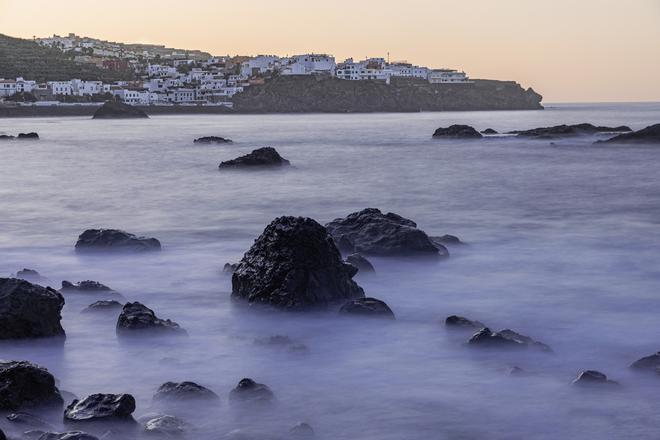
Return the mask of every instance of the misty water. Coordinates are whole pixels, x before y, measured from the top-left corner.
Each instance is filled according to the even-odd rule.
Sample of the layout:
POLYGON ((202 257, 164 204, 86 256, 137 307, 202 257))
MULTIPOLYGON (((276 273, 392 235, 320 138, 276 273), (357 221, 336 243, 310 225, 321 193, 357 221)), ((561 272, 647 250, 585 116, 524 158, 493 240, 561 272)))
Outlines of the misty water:
MULTIPOLYGON (((554 141, 495 137, 474 141, 432 141, 434 129, 458 122, 501 131, 567 123, 626 124, 637 129, 660 121, 660 104, 628 105, 550 105, 545 111, 338 115, 246 115, 156 116, 148 120, 102 121, 80 118, 0 119, 0 133, 38 131, 41 140, 0 143, 0 274, 5 277, 25 267, 36 269, 58 289, 61 281, 97 280, 155 310, 157 316, 174 320, 187 330, 190 337, 119 342, 115 334, 116 314, 81 314, 82 309, 102 296, 66 293, 62 320, 67 336, 63 346, 48 340, 0 343, 0 359, 26 359, 48 368, 58 380, 60 389, 81 397, 94 393, 131 393, 137 400, 136 418, 148 413, 177 413, 194 426, 189 439, 220 439, 233 430, 285 438, 290 427, 301 421, 311 424, 318 439, 400 440, 405 439, 656 439, 660 437, 660 377, 634 374, 628 367, 632 361, 660 350, 658 319, 660 311, 660 148, 593 146, 594 137, 554 141), (368 295, 385 300, 397 315, 395 322, 341 317, 334 310, 313 314, 255 310, 231 299, 231 277, 221 272, 225 262, 237 262, 268 223, 280 215, 309 216, 322 223, 371 206, 412 219, 430 235, 455 234, 469 245, 450 248, 451 258, 433 262, 371 257, 377 272, 354 277, 368 295), (551 345, 555 352, 478 350, 464 346, 471 333, 446 329, 443 318, 454 313, 477 319, 497 330, 510 328, 551 345), (161 253, 106 256, 75 255, 76 236, 91 227, 117 228, 158 238, 164 246, 161 253), (164 410, 152 407, 152 395, 164 381, 196 381, 221 395, 220 407, 194 406, 164 410), (218 163, 262 146, 273 146, 295 166, 288 170, 219 172, 218 163), (271 408, 237 409, 228 403, 227 393, 245 376, 270 386, 278 400, 271 408), (622 384, 615 389, 589 390, 569 385, 579 371, 596 368, 622 384), (255 339, 282 334, 307 347, 306 352, 256 344, 255 339), (221 135, 236 141, 230 145, 197 145, 191 140, 202 135, 221 135), (529 375, 509 375, 512 366, 522 367, 529 375)), ((0 428, 11 434, 22 431, 2 418, 0 428)), ((61 419, 50 420, 62 431, 61 419)))

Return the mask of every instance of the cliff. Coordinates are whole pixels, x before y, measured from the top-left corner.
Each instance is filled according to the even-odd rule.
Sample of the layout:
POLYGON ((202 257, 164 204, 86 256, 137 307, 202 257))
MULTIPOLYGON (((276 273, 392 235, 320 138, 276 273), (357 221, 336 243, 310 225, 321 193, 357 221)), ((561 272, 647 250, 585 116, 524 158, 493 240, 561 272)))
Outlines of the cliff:
POLYGON ((502 110, 534 110, 543 108, 540 103, 543 97, 530 88, 525 90, 518 83, 511 81, 479 80, 463 84, 431 84, 422 79, 402 78, 393 78, 390 85, 377 81, 348 81, 329 77, 311 76, 279 76, 261 85, 253 86, 234 96, 234 111, 241 113, 288 113, 327 112, 332 113, 355 112, 402 112, 435 111, 502 110))

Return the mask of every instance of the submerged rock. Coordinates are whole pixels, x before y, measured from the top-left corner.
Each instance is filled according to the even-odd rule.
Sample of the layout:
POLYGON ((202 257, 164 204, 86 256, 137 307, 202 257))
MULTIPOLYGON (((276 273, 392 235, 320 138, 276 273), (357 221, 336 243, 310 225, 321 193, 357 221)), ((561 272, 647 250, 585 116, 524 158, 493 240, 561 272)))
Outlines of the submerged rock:
POLYGON ((581 123, 583 124, 568 125, 564 124, 550 127, 542 127, 526 130, 511 131, 509 134, 515 134, 521 137, 554 138, 584 135, 591 135, 601 133, 607 133, 628 132, 632 130, 626 126, 613 127, 597 126, 587 123, 581 123))
POLYGON ((660 124, 655 124, 634 132, 621 134, 610 139, 599 142, 626 144, 660 144, 660 124))
POLYGON ((161 250, 161 244, 156 238, 139 237, 133 234, 123 231, 114 229, 88 229, 79 236, 75 248, 77 252, 108 252, 112 251, 129 252, 157 251, 161 250))
POLYGON ((17 137, 17 139, 28 140, 28 139, 32 140, 36 140, 40 138, 39 137, 38 133, 34 132, 30 132, 26 133, 19 133, 17 137))
POLYGON ((445 128, 439 128, 433 133, 433 138, 449 138, 453 139, 464 138, 481 138, 483 137, 477 130, 470 126, 466 125, 455 124, 445 128))
POLYGON ((455 315, 450 315, 452 316, 447 317, 445 321, 445 325, 449 327, 460 328, 468 328, 472 329, 477 328, 481 329, 482 328, 487 328, 484 324, 478 321, 474 321, 464 317, 455 315))
POLYGON ((178 401, 201 400, 215 400, 219 399, 219 396, 211 390, 193 382, 187 381, 182 382, 167 382, 160 386, 153 397, 153 401, 178 401))
POLYGON ((123 306, 120 302, 113 300, 101 300, 93 303, 89 305, 89 306, 82 310, 82 313, 91 313, 112 311, 116 311, 121 310, 123 306))
POLYGON ((64 299, 60 293, 49 287, 45 287, 22 280, 11 278, 0 278, 0 339, 11 339, 64 336, 65 332, 61 325, 61 313, 64 303, 64 299))
POLYGON ((346 303, 340 308, 339 312, 343 314, 356 315, 372 317, 395 319, 395 315, 386 303, 375 298, 361 298, 352 300, 346 303))
POLYGON ((289 161, 281 157, 275 149, 271 147, 262 147, 254 150, 248 154, 228 161, 220 162, 219 169, 230 168, 257 167, 278 167, 291 165, 289 161))
POLYGON ((135 410, 135 400, 133 396, 129 394, 93 394, 81 400, 75 400, 67 406, 64 412, 64 422, 88 422, 111 421, 134 422, 132 414, 135 410))
POLYGON ((357 252, 368 255, 389 256, 448 256, 448 251, 442 246, 435 245, 425 232, 417 228, 417 223, 393 213, 383 214, 380 210, 373 208, 368 208, 361 211, 353 213, 344 218, 338 218, 327 224, 326 228, 341 250, 345 252, 357 252))
POLYGON ((498 134, 498 131, 495 130, 491 128, 487 128, 487 129, 481 131, 481 134, 491 135, 498 134))
POLYGON ((311 439, 315 437, 315 433, 312 427, 306 423, 302 422, 295 425, 289 430, 289 434, 292 439, 300 440, 304 440, 311 439))
POLYGON ((441 236, 434 236, 430 237, 434 244, 438 246, 451 245, 460 245, 464 244, 458 237, 450 234, 446 234, 441 236))
POLYGON ((0 410, 14 411, 19 409, 35 407, 61 407, 64 403, 59 390, 55 385, 55 379, 46 369, 26 361, 0 361, 0 410))
POLYGON ((358 253, 354 253, 346 257, 346 261, 350 264, 356 267, 360 272, 365 273, 371 273, 375 272, 373 265, 364 257, 358 253))
POLYGON ((660 374, 660 352, 644 357, 632 363, 630 367, 637 370, 654 372, 660 374))
POLYGON ((246 300, 250 303, 263 303, 286 309, 303 309, 326 306, 332 303, 365 296, 363 290, 352 278, 355 273, 355 268, 343 262, 339 252, 325 228, 312 219, 300 217, 279 217, 271 222, 246 253, 232 276, 232 297, 246 300))
POLYGON ((93 119, 117 119, 140 118, 148 118, 148 115, 140 109, 116 100, 110 100, 105 102, 102 106, 97 109, 93 116, 93 119))
POLYGON ((550 347, 543 343, 536 341, 531 338, 508 329, 503 330, 499 332, 492 332, 489 328, 485 327, 473 335, 468 342, 470 344, 476 346, 503 348, 535 348, 540 350, 549 352, 552 351, 550 347))
POLYGON ((230 392, 229 397, 230 402, 244 404, 264 404, 269 403, 274 399, 274 395, 268 386, 257 382, 249 378, 245 378, 240 380, 237 386, 230 392))
POLYGON ((45 432, 40 435, 36 440, 99 440, 98 437, 92 435, 85 432, 79 431, 69 431, 61 433, 55 432, 45 432))
POLYGON ((44 277, 37 271, 32 269, 24 268, 16 273, 15 279, 16 278, 28 281, 34 283, 40 284, 48 281, 48 279, 44 277))
POLYGON ((146 422, 144 429, 147 434, 152 434, 164 437, 175 437, 182 436, 188 429, 190 425, 184 421, 176 417, 169 415, 162 415, 146 422))
POLYGON ((89 292, 92 293, 101 293, 114 292, 114 290, 107 286, 95 281, 88 280, 79 282, 75 284, 65 280, 61 284, 61 291, 89 292))
POLYGON ((232 141, 233 140, 218 136, 203 136, 205 137, 201 137, 194 140, 194 143, 232 143, 232 141))
POLYGON ((164 335, 168 334, 177 335, 187 335, 186 331, 175 322, 168 319, 159 319, 152 310, 138 302, 129 303, 124 305, 117 322, 116 331, 119 336, 133 336, 142 334, 157 335, 164 335))
POLYGON ((578 376, 571 384, 580 386, 609 385, 618 385, 618 382, 614 381, 608 379, 606 375, 598 371, 594 370, 586 370, 581 372, 578 376))

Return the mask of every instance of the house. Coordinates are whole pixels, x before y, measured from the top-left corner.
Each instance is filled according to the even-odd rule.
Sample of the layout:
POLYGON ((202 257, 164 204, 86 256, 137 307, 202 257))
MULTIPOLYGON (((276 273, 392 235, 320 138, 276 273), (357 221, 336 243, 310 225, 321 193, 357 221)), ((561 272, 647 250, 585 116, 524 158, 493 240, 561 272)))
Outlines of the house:
POLYGON ((352 57, 337 65, 336 74, 337 78, 347 80, 370 80, 383 81, 389 84, 393 71, 387 67, 383 58, 374 58, 368 59, 358 62, 354 62, 352 57))
POLYGON ((47 81, 47 86, 52 95, 72 95, 73 93, 71 81, 47 81))
POLYGON ((79 79, 74 79, 70 81, 71 89, 71 94, 79 96, 89 96, 103 93, 103 83, 100 81, 83 81, 79 79))
POLYGON ((283 65, 281 73, 283 75, 300 75, 323 74, 334 76, 336 67, 335 57, 325 54, 305 54, 303 55, 296 55, 286 60, 287 65, 283 65))
POLYGON ((272 72, 278 69, 280 64, 280 57, 273 55, 259 55, 241 63, 241 74, 244 76, 249 77, 268 72, 272 72))
POLYGON ((6 97, 14 95, 17 91, 16 81, 12 80, 0 79, 0 97, 6 97))
POLYGON ((399 77, 406 77, 428 79, 429 68, 425 67, 416 66, 406 62, 398 62, 394 63, 388 64, 388 68, 392 71, 392 76, 399 77))
POLYGON ((449 69, 434 69, 429 72, 428 77, 428 81, 433 84, 446 83, 468 83, 469 79, 465 73, 466 72, 458 72, 457 70, 449 69))

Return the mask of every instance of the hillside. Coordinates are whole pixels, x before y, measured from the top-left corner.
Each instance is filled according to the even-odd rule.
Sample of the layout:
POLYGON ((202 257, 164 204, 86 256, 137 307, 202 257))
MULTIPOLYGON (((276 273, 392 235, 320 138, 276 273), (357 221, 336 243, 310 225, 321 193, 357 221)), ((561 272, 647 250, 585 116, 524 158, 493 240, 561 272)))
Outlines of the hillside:
POLYGON ((132 72, 128 71, 124 72, 105 70, 92 65, 76 63, 65 54, 58 50, 41 46, 30 40, 15 38, 0 34, 0 78, 8 78, 22 77, 40 82, 51 80, 68 80, 74 78, 86 80, 94 80, 113 81, 132 78, 132 72))

